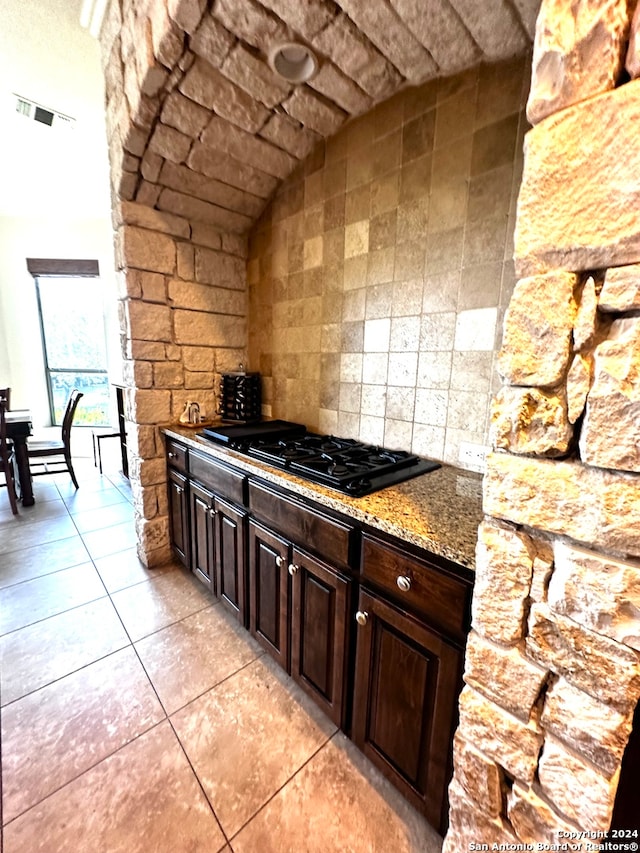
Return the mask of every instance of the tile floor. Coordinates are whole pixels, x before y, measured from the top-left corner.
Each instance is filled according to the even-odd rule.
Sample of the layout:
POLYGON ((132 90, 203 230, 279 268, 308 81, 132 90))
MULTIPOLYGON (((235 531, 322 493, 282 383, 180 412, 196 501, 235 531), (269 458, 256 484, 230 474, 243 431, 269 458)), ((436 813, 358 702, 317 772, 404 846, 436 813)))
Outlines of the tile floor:
POLYGON ((75 493, 67 474, 35 479, 36 505, 13 519, 5 492, 0 488, 0 611, 3 853, 262 853, 290 851, 400 853, 441 851, 441 839, 233 620, 205 589, 178 565, 148 571, 137 561, 129 486, 119 474, 98 475, 90 459, 77 465, 81 488, 75 493))

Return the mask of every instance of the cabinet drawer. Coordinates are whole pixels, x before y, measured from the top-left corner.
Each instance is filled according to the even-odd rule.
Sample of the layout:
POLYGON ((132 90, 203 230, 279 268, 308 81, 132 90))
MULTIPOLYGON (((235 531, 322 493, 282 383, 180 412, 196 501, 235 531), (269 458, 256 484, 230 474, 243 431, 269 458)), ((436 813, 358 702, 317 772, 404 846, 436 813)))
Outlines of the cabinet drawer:
POLYGON ((225 466, 198 452, 191 451, 189 458, 189 470, 191 477, 214 491, 219 495, 237 504, 244 505, 244 500, 246 476, 240 472, 225 466))
POLYGON ((388 592, 400 604, 428 617, 429 621, 450 633, 465 637, 469 627, 470 586, 464 582, 442 572, 427 562, 414 557, 391 545, 385 544, 364 534, 362 542, 361 571, 362 577, 388 592))
POLYGON ((249 482, 249 501, 251 510, 254 515, 293 541, 318 554, 333 565, 349 566, 354 534, 354 529, 349 525, 324 515, 313 509, 291 500, 255 482, 249 482))
POLYGON ((184 446, 168 439, 166 445, 167 461, 170 466, 182 472, 186 472, 187 468, 187 448, 184 446))

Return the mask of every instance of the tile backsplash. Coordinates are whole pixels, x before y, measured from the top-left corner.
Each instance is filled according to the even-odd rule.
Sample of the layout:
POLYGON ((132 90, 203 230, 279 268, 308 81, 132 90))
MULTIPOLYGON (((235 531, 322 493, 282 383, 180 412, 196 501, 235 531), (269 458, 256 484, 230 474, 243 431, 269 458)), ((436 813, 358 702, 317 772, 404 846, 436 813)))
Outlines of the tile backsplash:
POLYGON ((311 428, 405 449, 464 467, 475 467, 464 448, 487 444, 490 399, 499 384, 494 363, 501 336, 502 319, 515 282, 512 257, 516 202, 521 173, 528 63, 524 57, 405 90, 354 121, 314 151, 303 165, 285 181, 252 233, 248 266, 250 367, 262 373, 266 414, 303 421, 311 428))

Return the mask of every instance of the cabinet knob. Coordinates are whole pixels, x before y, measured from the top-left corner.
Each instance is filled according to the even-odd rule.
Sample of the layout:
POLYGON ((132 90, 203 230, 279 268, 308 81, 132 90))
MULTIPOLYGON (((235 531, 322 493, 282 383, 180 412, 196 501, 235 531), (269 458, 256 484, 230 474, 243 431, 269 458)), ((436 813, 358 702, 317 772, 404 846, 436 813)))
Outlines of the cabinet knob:
POLYGON ((299 566, 293 563, 291 563, 288 567, 288 571, 291 576, 293 576, 297 574, 299 570, 299 566))
POLYGON ((168 458, 172 459, 177 458, 177 454, 176 454, 172 452, 168 452, 167 454, 168 458))
POLYGON ((176 488, 176 492, 178 495, 182 495, 184 490, 183 489, 182 487, 178 486, 176 488))
POLYGON ((404 592, 408 592, 411 588, 412 582, 410 577, 400 575, 402 576, 398 576, 396 582, 399 589, 404 592))
POLYGON ((367 624, 369 614, 365 611, 357 611, 355 618, 359 626, 364 626, 367 624))
POLYGON ((275 563, 278 568, 281 568, 284 563, 284 559, 281 555, 277 555, 275 559, 275 563))
POLYGON ((216 516, 217 512, 214 508, 210 508, 209 511, 210 517, 213 518, 216 516))

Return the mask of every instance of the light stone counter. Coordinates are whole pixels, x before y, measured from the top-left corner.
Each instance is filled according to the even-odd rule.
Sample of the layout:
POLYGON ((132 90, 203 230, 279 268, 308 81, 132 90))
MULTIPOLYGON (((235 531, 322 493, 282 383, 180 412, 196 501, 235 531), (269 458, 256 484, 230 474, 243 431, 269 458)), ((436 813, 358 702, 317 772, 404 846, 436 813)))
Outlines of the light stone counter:
POLYGON ((354 498, 299 478, 288 473, 198 437, 195 430, 178 426, 163 428, 165 434, 209 455, 272 483, 283 486, 295 493, 396 537, 471 569, 475 569, 475 548, 478 526, 482 518, 482 475, 445 465, 439 469, 395 486, 391 486, 363 498, 354 498))

